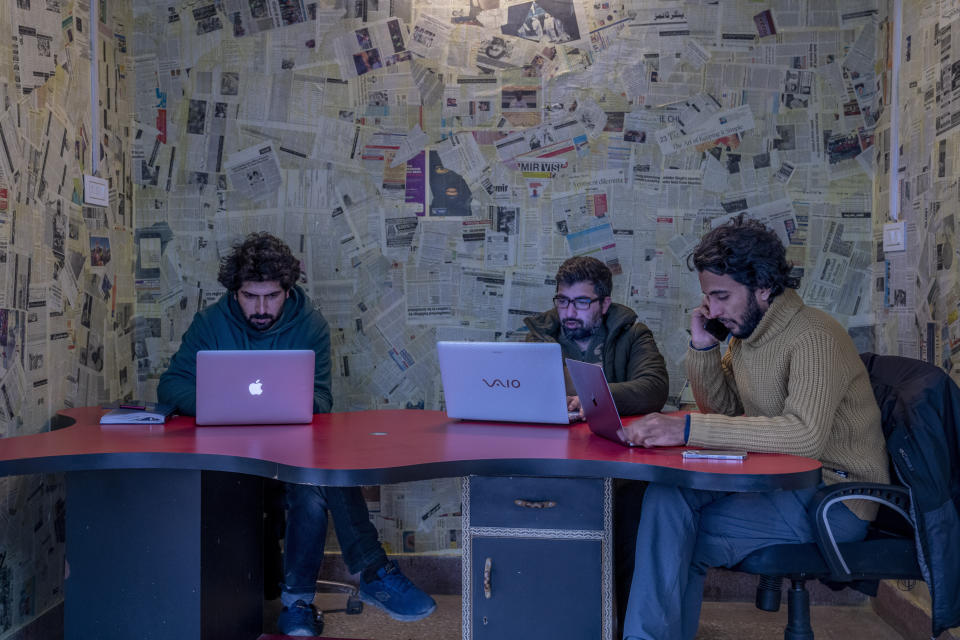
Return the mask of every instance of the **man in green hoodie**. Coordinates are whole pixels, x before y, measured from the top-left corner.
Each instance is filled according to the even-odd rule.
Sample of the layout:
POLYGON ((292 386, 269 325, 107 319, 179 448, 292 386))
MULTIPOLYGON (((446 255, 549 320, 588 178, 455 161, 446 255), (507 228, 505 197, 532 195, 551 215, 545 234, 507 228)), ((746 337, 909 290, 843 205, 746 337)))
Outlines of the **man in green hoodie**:
MULTIPOLYGON (((664 360, 649 329, 637 320, 637 313, 625 306, 611 301, 612 273, 604 263, 594 257, 576 256, 566 260, 557 271, 554 309, 526 318, 525 323, 530 331, 527 341, 560 343, 564 358, 593 363, 601 363, 619 413, 623 415, 645 414, 660 411, 666 401, 668 392, 668 376, 664 360)), ((615 489, 614 542, 618 619, 624 620, 628 592, 632 576, 636 534, 645 482, 618 481, 615 489)), ((580 403, 568 380, 568 408, 572 411, 580 409, 580 403)))
MULTIPOLYGON (((311 349, 316 353, 313 408, 316 413, 329 412, 332 406, 330 344, 328 323, 297 284, 301 265, 284 242, 268 233, 251 234, 221 261, 218 280, 228 291, 218 302, 196 314, 166 372, 161 377, 158 388, 158 401, 176 406, 181 414, 196 415, 196 353, 201 350, 262 349, 311 349)), ((360 599, 383 609, 395 619, 409 621, 426 617, 436 608, 433 599, 410 582, 384 552, 358 487, 323 487, 308 485, 286 484, 287 511, 281 594, 283 609, 277 623, 279 632, 293 636, 318 636, 322 632, 323 620, 312 604, 315 594, 315 584, 322 560, 328 520, 327 511, 332 513, 344 561, 351 573, 361 573, 360 599)))

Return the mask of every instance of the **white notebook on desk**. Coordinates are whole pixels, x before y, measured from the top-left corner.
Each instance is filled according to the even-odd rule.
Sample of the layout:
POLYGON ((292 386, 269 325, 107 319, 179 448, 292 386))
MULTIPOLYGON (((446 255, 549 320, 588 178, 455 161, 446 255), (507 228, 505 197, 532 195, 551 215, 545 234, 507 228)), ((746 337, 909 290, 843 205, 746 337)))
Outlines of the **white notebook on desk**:
POLYGON ((109 406, 110 410, 100 418, 100 425, 108 425, 115 424, 119 425, 140 424, 163 424, 174 411, 174 406, 155 403, 120 403, 115 406, 109 406))

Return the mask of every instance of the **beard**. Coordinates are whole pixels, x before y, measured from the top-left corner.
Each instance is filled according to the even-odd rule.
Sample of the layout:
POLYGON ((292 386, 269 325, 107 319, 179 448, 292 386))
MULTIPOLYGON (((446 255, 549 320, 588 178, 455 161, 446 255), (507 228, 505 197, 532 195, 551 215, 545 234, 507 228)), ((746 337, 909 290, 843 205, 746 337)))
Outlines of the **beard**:
POLYGON ((747 308, 744 313, 742 320, 737 323, 737 328, 731 331, 732 336, 742 340, 750 337, 764 316, 764 311, 760 309, 751 290, 748 300, 747 308))
POLYGON ((268 314, 253 314, 247 317, 247 322, 250 327, 258 331, 265 331, 274 325, 279 317, 268 314), (268 320, 268 322, 260 323, 254 322, 257 320, 268 320))
POLYGON ((587 340, 593 336, 596 332, 598 327, 597 325, 592 325, 588 327, 584 325, 583 321, 579 320, 574 320, 580 324, 574 327, 569 327, 566 325, 566 321, 561 325, 564 336, 569 339, 575 341, 582 341, 587 340))

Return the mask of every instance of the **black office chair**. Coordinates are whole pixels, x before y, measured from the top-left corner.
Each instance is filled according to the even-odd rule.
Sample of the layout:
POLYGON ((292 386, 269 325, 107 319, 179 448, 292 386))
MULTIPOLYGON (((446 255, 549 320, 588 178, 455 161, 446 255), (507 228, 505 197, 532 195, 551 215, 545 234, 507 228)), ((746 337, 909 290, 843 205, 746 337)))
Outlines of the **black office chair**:
POLYGON ((784 640, 813 640, 806 580, 818 579, 835 589, 850 587, 875 597, 879 579, 930 580, 931 567, 935 567, 939 581, 936 593, 931 587, 934 602, 932 620, 933 636, 960 623, 960 560, 951 558, 960 520, 960 496, 957 492, 960 461, 956 430, 960 424, 960 389, 941 369, 909 358, 862 353, 880 409, 888 451, 892 456, 890 478, 909 483, 911 478, 924 485, 923 494, 914 495, 905 484, 840 483, 818 491, 809 509, 815 532, 815 543, 775 545, 753 552, 733 569, 760 576, 755 605, 766 612, 779 610, 783 577, 792 581, 788 596, 788 622, 784 632, 784 640), (825 518, 831 506, 848 499, 866 499, 882 505, 865 541, 837 544, 825 518), (954 531, 950 544, 926 535, 926 515, 934 511, 941 527, 954 531), (943 432, 925 427, 934 422, 941 424, 943 432), (923 572, 918 561, 918 548, 924 559, 923 572), (915 428, 922 422, 926 431, 915 428))
POLYGON ((814 635, 810 622, 809 597, 805 584, 809 579, 819 579, 833 588, 851 587, 870 596, 877 595, 878 579, 923 580, 917 557, 912 525, 907 535, 892 528, 873 526, 864 542, 836 543, 831 536, 826 520, 826 514, 830 506, 845 499, 862 498, 877 502, 899 514, 910 524, 908 490, 900 486, 865 483, 845 483, 829 487, 817 493, 811 506, 811 517, 816 524, 816 543, 775 545, 758 550, 739 563, 734 570, 760 575, 756 597, 756 608, 773 612, 780 609, 782 578, 790 578, 791 584, 788 594, 788 619, 784 634, 785 640, 813 640, 814 635))

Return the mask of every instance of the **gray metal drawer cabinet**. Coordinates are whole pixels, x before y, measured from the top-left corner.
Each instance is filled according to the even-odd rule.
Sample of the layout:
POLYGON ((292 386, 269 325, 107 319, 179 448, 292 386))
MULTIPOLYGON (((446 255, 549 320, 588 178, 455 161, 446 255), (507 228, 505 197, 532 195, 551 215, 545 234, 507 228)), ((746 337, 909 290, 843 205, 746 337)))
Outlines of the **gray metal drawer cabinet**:
POLYGON ((486 477, 472 476, 471 481, 470 524, 475 527, 534 528, 539 529, 577 529, 602 530, 604 513, 604 480, 590 478, 584 479, 525 477, 486 477))
POLYGON ((548 638, 552 640, 593 638, 610 640, 612 636, 611 519, 611 481, 591 478, 470 477, 463 482, 463 640, 502 640, 548 638))

